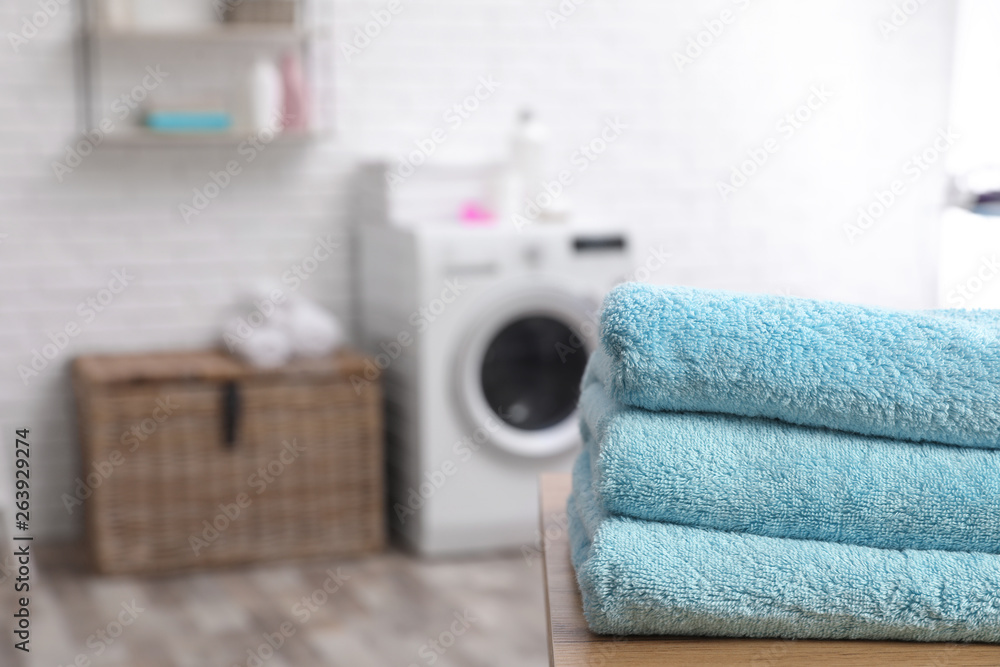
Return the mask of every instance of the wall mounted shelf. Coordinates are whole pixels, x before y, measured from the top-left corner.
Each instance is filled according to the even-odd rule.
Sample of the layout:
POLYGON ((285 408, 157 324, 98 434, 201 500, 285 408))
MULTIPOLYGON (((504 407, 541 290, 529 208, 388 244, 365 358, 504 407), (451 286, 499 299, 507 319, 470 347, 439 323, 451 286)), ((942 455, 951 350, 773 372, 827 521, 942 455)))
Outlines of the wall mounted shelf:
POLYGON ((230 43, 235 42, 263 42, 294 43, 304 41, 314 36, 313 31, 290 26, 273 26, 261 24, 221 24, 217 27, 193 30, 179 30, 123 29, 102 27, 91 30, 91 39, 108 42, 146 42, 150 41, 167 43, 212 42, 230 43))
MULTIPOLYGON (((107 134, 101 144, 110 147, 199 146, 203 145, 236 146, 242 142, 249 140, 254 133, 250 131, 202 132, 159 132, 139 127, 126 129, 107 134)), ((291 145, 299 143, 306 143, 321 140, 327 137, 327 133, 311 131, 290 131, 277 133, 270 143, 291 145)))
POLYGON ((275 142, 294 145, 327 138, 332 134, 324 119, 330 118, 329 87, 320 82, 329 78, 331 54, 327 52, 333 29, 314 14, 311 0, 297 0, 294 22, 212 21, 190 23, 191 27, 159 28, 147 19, 139 23, 109 23, 104 21, 100 3, 106 0, 82 0, 84 19, 81 23, 79 81, 80 128, 85 133, 111 120, 116 130, 105 135, 101 145, 124 147, 236 145, 255 135, 251 122, 256 79, 251 76, 251 69, 262 60, 278 62, 288 53, 297 54, 305 83, 309 128, 292 130, 276 135, 275 142), (235 127, 226 131, 167 132, 148 129, 143 121, 146 110, 161 109, 222 110, 230 114, 235 127), (158 80, 154 89, 140 90, 150 65, 170 73, 161 87, 158 80), (327 97, 314 94, 315 89, 322 88, 327 97))

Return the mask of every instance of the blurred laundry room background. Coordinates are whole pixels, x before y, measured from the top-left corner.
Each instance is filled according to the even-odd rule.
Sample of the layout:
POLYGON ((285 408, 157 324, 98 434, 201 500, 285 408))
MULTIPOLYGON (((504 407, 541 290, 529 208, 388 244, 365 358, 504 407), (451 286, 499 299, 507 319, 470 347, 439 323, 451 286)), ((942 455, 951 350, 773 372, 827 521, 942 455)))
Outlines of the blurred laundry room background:
MULTIPOLYGON (((710 0, 678 3, 612 0, 301 0, 285 26, 280 0, 275 18, 252 15, 266 0, 12 0, 0 7, 0 361, 0 422, 6 449, 16 428, 33 428, 33 531, 39 543, 75 543, 85 535, 84 514, 73 505, 84 464, 71 373, 75 357, 218 347, 221 332, 249 291, 276 285, 337 320, 345 342, 375 356, 403 329, 365 305, 394 310, 402 323, 441 291, 402 296, 407 287, 433 275, 444 286, 455 264, 470 275, 518 256, 517 281, 539 266, 565 274, 557 286, 586 291, 591 303, 618 279, 839 300, 900 308, 987 307, 1000 303, 992 250, 1000 245, 990 215, 1000 194, 997 88, 989 83, 1000 61, 998 8, 983 0, 804 3, 787 0, 710 0), (528 132, 536 209, 493 206, 507 194, 504 170, 519 132, 528 132), (419 229, 410 250, 387 238, 364 243, 377 227, 419 229), (628 250, 599 266, 547 250, 628 250), (268 128, 260 110, 283 97, 284 129, 268 128)), ((574 395, 537 417, 514 398, 496 415, 507 424, 565 425, 574 395)), ((437 575, 441 589, 481 582, 479 564, 465 562, 437 575)), ((424 364, 451 348, 447 324, 411 350, 424 364)), ((568 331, 537 321, 509 336, 547 335, 562 341, 568 331)), ((485 340, 468 343, 499 366, 508 351, 485 340)), ((374 564, 364 577, 383 584, 402 560, 374 564)), ((385 387, 392 409, 417 389, 398 383, 385 387)), ((420 429, 444 416, 436 406, 413 408, 420 429)), ((444 365, 428 399, 445 405, 444 365)), ((498 375, 496 393, 533 384, 498 375)), ((401 465, 407 447, 390 444, 388 468, 401 465)), ((540 597, 511 595, 540 615, 540 597)), ((447 493, 477 486, 471 473, 447 493)), ((440 437, 455 438, 474 431, 475 422, 440 437)), ((413 480, 438 469, 424 461, 413 480)), ((476 540, 492 545, 488 527, 476 540)), ((534 643, 524 655, 545 656, 534 643)))
MULTIPOLYGON (((661 247, 672 259, 648 280, 918 307, 935 305, 935 232, 942 200, 940 161, 880 219, 852 243, 844 227, 901 172, 908 155, 925 150, 945 126, 952 47, 953 3, 926 3, 897 30, 882 35, 893 4, 854 2, 818 5, 784 2, 635 3, 594 1, 579 3, 489 2, 401 2, 399 12, 368 41, 355 39, 383 2, 311 2, 315 24, 331 31, 315 56, 321 67, 314 92, 328 115, 317 138, 270 145, 204 210, 185 221, 178 209, 234 156, 227 145, 101 145, 69 174, 53 174, 79 128, 77 12, 64 2, 31 39, 3 48, 2 194, 2 353, 8 371, 0 382, 5 427, 27 419, 36 424, 49 452, 37 463, 40 527, 47 536, 67 536, 81 528, 58 500, 71 485, 77 466, 65 363, 73 353, 209 343, 235 292, 260 277, 279 277, 329 234, 340 244, 302 285, 302 290, 350 322, 352 283, 348 245, 353 177, 360 161, 396 161, 439 126, 450 130, 429 160, 441 164, 489 162, 501 157, 518 111, 530 107, 551 130, 550 170, 574 169, 573 154, 599 136, 607 121, 619 119, 622 133, 573 180, 573 212, 597 223, 632 226, 640 236, 634 245, 639 262, 661 247), (25 384, 16 372, 46 340, 45 331, 63 326, 78 305, 125 267, 136 281, 82 331, 56 367, 25 384), (719 190, 769 138, 778 144, 764 166, 726 197, 719 190), (446 111, 475 93, 484 77, 497 83, 454 129, 441 119, 446 111), (724 10, 733 18, 710 40, 703 35, 724 10)), ((154 65, 225 79, 239 46, 153 44, 146 52, 128 41, 107 46, 154 65)), ((17 35, 40 6, 33 0, 19 0, 4 6, 4 26, 17 35)))

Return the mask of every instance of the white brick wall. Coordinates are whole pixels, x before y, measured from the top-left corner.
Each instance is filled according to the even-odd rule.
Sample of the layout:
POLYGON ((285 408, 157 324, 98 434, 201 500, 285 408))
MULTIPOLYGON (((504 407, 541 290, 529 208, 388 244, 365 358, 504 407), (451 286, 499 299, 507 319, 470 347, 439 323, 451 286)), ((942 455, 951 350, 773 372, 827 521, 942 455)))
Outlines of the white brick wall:
MULTIPOLYGON (((932 239, 941 188, 940 173, 925 177, 853 246, 847 242, 842 226, 900 171, 909 153, 924 148, 943 125, 952 20, 950 3, 928 3, 897 32, 883 40, 876 22, 892 12, 892 2, 797 3, 790 0, 684 2, 584 0, 566 21, 551 28, 545 12, 559 10, 556 0, 401 0, 402 11, 350 63, 339 49, 386 1, 320 0, 320 14, 333 17, 334 50, 316 57, 333 87, 319 92, 333 103, 334 141, 268 148, 189 226, 180 219, 176 208, 233 156, 233 147, 100 148, 60 184, 50 169, 75 133, 73 12, 65 9, 16 55, 6 36, 37 8, 36 0, 7 0, 0 10, 0 231, 0 343, 0 420, 6 440, 15 426, 32 426, 35 449, 35 525, 40 536, 68 535, 80 527, 58 500, 71 487, 79 465, 66 364, 78 353, 202 345, 211 341, 239 289, 261 277, 275 279, 310 250, 317 235, 347 231, 352 172, 359 160, 399 156, 439 125, 445 110, 472 92, 481 76, 493 76, 502 86, 443 143, 434 159, 444 161, 495 159, 505 150, 504 132, 520 107, 530 106, 553 129, 552 170, 564 169, 578 146, 596 136, 605 120, 618 116, 630 127, 576 182, 572 195, 582 218, 637 226, 642 244, 664 244, 677 261, 655 281, 799 294, 914 307, 933 304, 932 239), (136 281, 79 334, 51 368, 24 386, 16 371, 55 329, 79 318, 75 305, 100 290, 120 267, 130 267, 136 281), (813 84, 825 84, 835 95, 728 201, 721 200, 715 184, 775 131, 775 122, 804 102, 813 84), (702 56, 680 73, 673 54, 726 7, 736 17, 702 56)), ((350 318, 348 246, 305 284, 302 291, 350 318)), ((206 68, 226 69, 202 54, 206 68)))

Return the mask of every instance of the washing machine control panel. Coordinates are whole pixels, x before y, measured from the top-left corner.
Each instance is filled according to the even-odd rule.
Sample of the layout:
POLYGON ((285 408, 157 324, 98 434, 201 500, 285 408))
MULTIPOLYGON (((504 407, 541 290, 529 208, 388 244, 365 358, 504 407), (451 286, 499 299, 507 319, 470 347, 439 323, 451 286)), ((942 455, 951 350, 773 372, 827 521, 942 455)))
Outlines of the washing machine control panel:
POLYGON ((603 252, 624 252, 626 249, 626 241, 624 235, 594 235, 592 236, 578 236, 573 239, 573 250, 578 253, 603 252))

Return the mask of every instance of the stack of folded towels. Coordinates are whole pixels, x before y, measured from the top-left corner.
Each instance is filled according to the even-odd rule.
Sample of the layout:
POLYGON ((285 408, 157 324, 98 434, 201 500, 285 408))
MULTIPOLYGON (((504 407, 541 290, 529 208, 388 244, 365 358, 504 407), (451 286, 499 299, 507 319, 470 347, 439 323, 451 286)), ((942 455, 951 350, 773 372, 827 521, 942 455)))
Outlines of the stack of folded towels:
POLYGON ((1000 331, 994 313, 962 311, 904 312, 783 297, 756 296, 631 284, 617 287, 604 302, 600 349, 593 355, 583 381, 580 418, 585 447, 576 465, 569 511, 573 557, 589 627, 601 634, 676 634, 744 637, 841 638, 1000 642, 1000 331))

